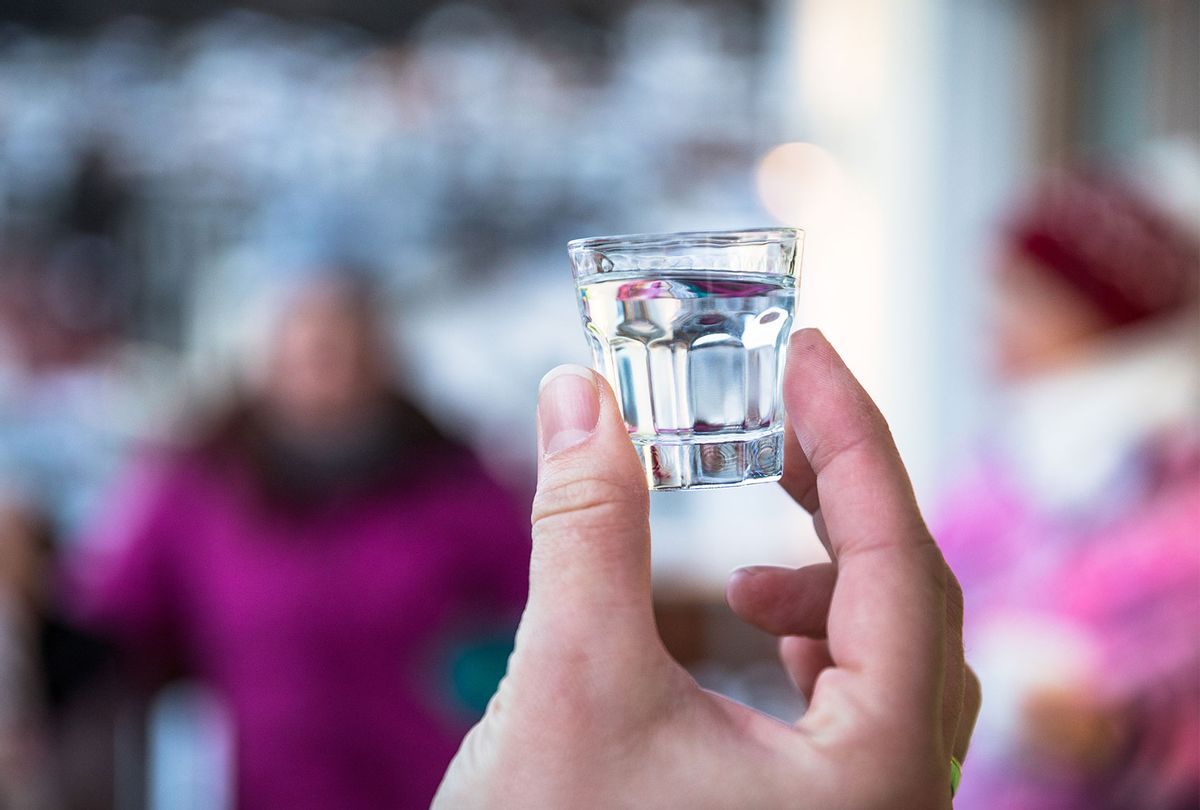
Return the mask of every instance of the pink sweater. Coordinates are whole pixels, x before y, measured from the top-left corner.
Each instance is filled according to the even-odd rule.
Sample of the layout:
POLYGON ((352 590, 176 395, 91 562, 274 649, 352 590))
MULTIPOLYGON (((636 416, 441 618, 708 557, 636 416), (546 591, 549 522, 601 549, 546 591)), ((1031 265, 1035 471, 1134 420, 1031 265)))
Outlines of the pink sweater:
POLYGON ((1000 464, 983 465, 961 483, 934 528, 947 560, 964 586, 966 651, 1002 673, 982 671, 985 707, 956 807, 1037 810, 1194 807, 1200 799, 1200 466, 1195 455, 1189 461, 1148 476, 1144 484, 1111 490, 1105 500, 1075 514, 1056 514, 1037 506, 1000 464), (1100 773, 1075 773, 1023 756, 1017 739, 996 739, 1019 712, 1020 694, 1003 694, 1016 683, 1036 681, 1049 668, 1070 660, 1070 651, 1043 647, 1041 655, 1030 656, 1019 633, 1035 636, 1047 626, 1066 626, 1083 643, 1094 678, 1075 687, 1122 711, 1124 742, 1117 759, 1100 773), (996 645, 996 628, 1006 624, 1026 628, 996 645), (1004 705, 999 717, 989 718, 987 702, 1004 705))

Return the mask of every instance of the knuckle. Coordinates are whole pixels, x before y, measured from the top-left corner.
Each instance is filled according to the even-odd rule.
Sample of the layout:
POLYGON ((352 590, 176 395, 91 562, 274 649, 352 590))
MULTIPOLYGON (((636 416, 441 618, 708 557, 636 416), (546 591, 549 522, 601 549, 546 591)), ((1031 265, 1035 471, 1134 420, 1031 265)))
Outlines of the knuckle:
POLYGON ((532 525, 535 534, 566 525, 573 529, 586 528, 606 528, 645 518, 647 496, 628 483, 601 476, 543 482, 534 499, 532 514, 532 525))
POLYGON ((960 583, 949 567, 945 566, 946 572, 944 576, 947 605, 951 615, 957 625, 961 626, 964 609, 964 593, 960 583))
POLYGON ((978 714, 982 704, 982 690, 981 681, 971 668, 968 665, 965 669, 964 702, 965 707, 969 715, 972 719, 978 714))
POLYGON ((934 568, 934 574, 946 606, 948 624, 950 629, 961 636, 963 623, 964 609, 964 592, 960 582, 950 567, 935 540, 926 529, 925 533, 929 538, 928 549, 930 553, 930 563, 934 568))
POLYGON ((939 593, 947 600, 951 599, 950 592, 952 588, 952 577, 939 548, 928 532, 921 530, 920 535, 921 539, 917 547, 917 552, 920 557, 922 567, 939 593))
POLYGON ((949 565, 944 563, 946 570, 946 579, 948 592, 953 599, 955 605, 961 609, 963 602, 963 590, 961 584, 952 570, 949 565))
POLYGON ((941 547, 936 546, 936 541, 932 541, 932 547, 936 553, 935 563, 938 569, 938 579, 942 584, 942 591, 946 597, 946 607, 949 614, 961 623, 962 617, 962 584, 954 574, 942 553, 941 547))

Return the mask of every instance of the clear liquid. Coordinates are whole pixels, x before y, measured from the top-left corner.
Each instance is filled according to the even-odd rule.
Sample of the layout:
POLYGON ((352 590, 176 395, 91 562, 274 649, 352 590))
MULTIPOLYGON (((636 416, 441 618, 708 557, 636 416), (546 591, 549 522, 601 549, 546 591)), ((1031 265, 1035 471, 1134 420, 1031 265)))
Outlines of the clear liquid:
POLYGON ((657 487, 726 486, 755 478, 777 477, 782 463, 782 409, 780 385, 785 346, 794 312, 795 282, 790 276, 691 270, 599 276, 579 287, 581 309, 596 368, 606 376, 617 395, 628 430, 636 445, 652 445, 660 451, 654 454, 641 446, 651 484, 657 487), (672 455, 661 450, 672 445, 713 445, 706 450, 672 455))

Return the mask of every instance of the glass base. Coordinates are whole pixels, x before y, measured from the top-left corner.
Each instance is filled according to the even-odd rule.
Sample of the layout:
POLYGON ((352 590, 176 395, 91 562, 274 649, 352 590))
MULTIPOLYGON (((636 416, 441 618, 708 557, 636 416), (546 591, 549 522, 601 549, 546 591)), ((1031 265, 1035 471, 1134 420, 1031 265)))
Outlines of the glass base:
POLYGON ((782 428, 750 436, 732 437, 726 435, 698 440, 694 437, 687 441, 669 442, 660 436, 652 440, 633 439, 651 489, 661 491, 730 487, 744 484, 777 481, 782 477, 784 434, 782 428))

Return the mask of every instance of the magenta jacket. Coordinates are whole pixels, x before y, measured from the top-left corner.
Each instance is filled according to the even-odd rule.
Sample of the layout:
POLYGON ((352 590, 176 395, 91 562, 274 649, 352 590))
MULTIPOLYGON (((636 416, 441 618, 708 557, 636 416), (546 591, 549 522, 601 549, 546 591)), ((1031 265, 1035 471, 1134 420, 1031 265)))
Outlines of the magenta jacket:
POLYGON ((448 673, 455 641, 514 628, 527 587, 529 529, 525 512, 463 450, 456 449, 410 464, 373 486, 300 509, 283 509, 263 497, 245 466, 185 452, 142 462, 128 476, 90 547, 100 556, 83 566, 78 607, 85 620, 139 653, 142 661, 166 661, 209 684, 226 701, 234 727, 234 790, 239 808, 426 808, 471 718, 453 702, 448 673))

